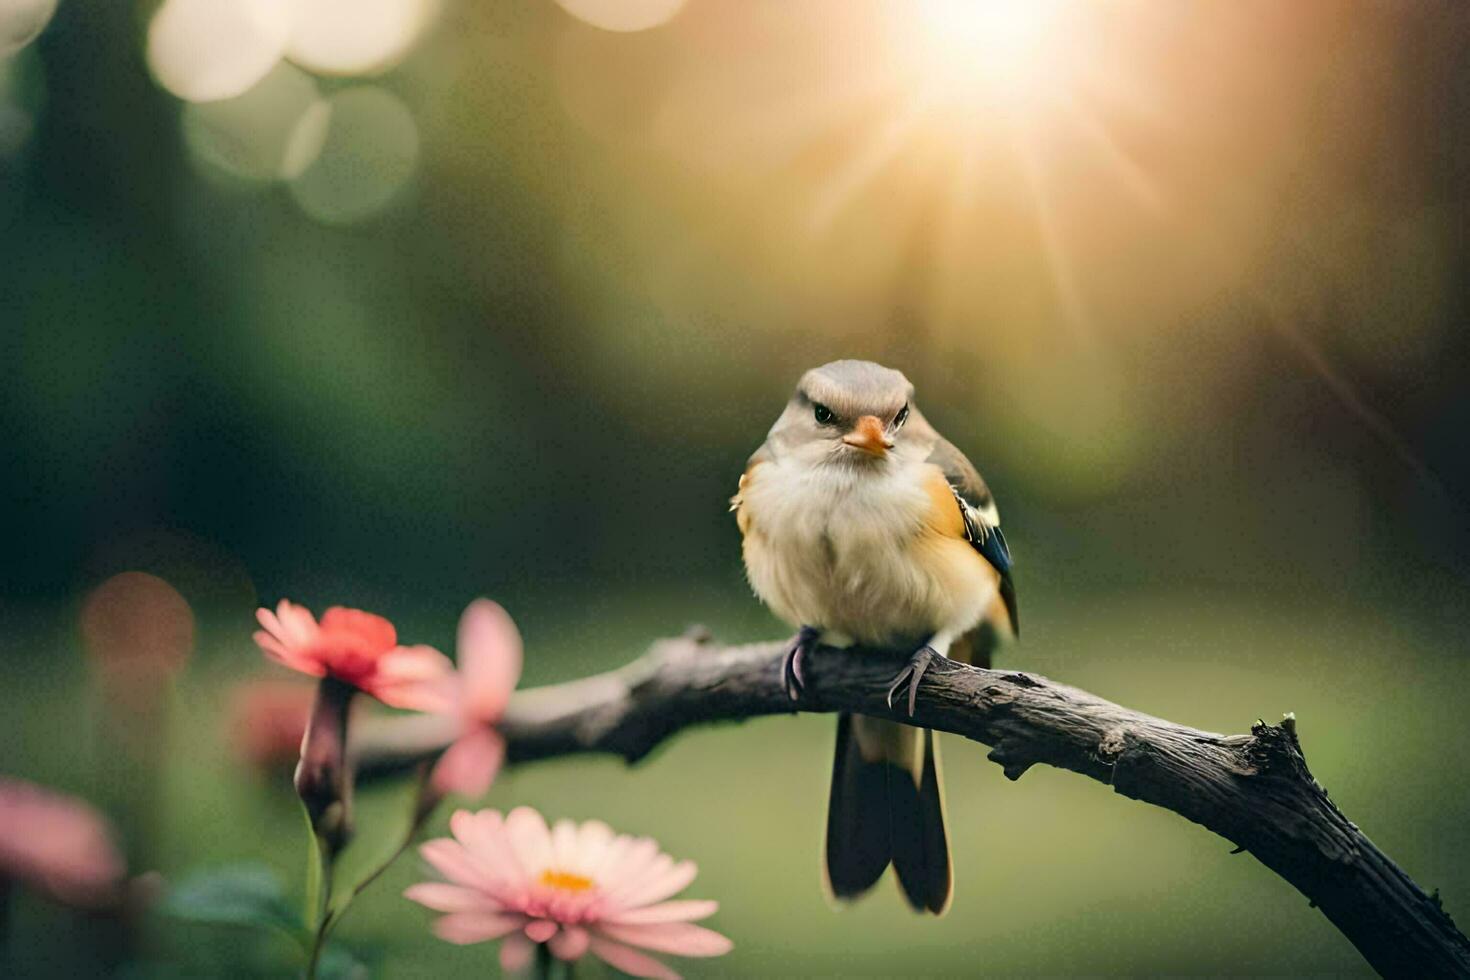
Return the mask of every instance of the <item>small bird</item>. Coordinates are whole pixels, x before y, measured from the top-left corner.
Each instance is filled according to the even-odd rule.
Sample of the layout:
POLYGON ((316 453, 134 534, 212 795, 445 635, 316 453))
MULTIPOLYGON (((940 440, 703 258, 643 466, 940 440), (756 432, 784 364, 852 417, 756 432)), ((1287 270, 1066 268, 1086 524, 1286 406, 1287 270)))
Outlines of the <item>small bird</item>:
MULTIPOLYGON (((871 362, 841 359, 806 372, 761 447, 751 456, 730 504, 742 534, 744 566, 755 593, 780 617, 798 630, 781 665, 783 683, 792 701, 799 701, 806 681, 802 658, 819 643, 914 650, 888 691, 888 703, 905 696, 910 716, 925 669, 943 656, 987 667, 997 641, 1017 634, 1018 618, 1009 553, 993 497, 971 462, 927 422, 913 403, 914 388, 902 373, 871 362)), ((952 898, 952 879, 936 744, 932 731, 874 718, 841 714, 839 720, 827 824, 826 875, 832 895, 853 900, 872 887, 892 862, 903 894, 916 911, 943 914, 952 898)))

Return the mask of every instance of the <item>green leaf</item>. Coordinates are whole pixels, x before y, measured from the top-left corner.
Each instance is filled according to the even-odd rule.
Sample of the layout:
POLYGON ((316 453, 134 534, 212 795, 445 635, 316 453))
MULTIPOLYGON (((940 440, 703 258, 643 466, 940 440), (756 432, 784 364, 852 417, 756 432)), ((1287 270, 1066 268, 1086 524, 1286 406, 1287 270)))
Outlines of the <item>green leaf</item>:
POLYGON ((173 919, 197 923, 279 929, 295 936, 300 935, 300 926, 285 896, 280 880, 270 868, 257 864, 242 864, 198 871, 190 875, 169 891, 157 907, 158 912, 173 919))

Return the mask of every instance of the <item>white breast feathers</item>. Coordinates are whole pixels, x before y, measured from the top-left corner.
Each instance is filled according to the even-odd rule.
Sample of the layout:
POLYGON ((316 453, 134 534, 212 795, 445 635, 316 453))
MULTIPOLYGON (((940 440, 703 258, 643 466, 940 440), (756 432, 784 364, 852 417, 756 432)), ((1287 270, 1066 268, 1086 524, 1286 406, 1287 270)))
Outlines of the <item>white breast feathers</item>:
POLYGON ((891 462, 882 468, 776 460, 760 463, 747 474, 738 497, 748 578, 757 594, 781 617, 794 626, 808 625, 840 633, 862 643, 880 645, 922 642, 936 632, 964 633, 977 624, 996 593, 998 575, 962 537, 944 530, 957 516, 935 512, 950 496, 946 485, 938 495, 928 485, 943 478, 931 464, 891 462))

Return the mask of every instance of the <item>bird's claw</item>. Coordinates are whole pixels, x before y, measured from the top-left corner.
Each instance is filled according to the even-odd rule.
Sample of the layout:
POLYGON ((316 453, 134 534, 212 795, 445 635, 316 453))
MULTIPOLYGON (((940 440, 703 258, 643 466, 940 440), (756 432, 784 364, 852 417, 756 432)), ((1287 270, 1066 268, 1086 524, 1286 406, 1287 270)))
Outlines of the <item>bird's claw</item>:
POLYGON ((908 688, 907 705, 907 713, 911 717, 915 714, 918 686, 924 674, 934 659, 940 656, 936 650, 926 644, 916 651, 902 670, 896 675, 887 692, 886 701, 889 708, 893 708, 895 694, 907 683, 908 688))
POLYGON ((815 646, 820 635, 820 631, 811 627, 803 627, 797 634, 788 648, 782 662, 782 679, 784 689, 789 699, 794 702, 799 700, 806 686, 806 679, 803 668, 803 657, 815 646))

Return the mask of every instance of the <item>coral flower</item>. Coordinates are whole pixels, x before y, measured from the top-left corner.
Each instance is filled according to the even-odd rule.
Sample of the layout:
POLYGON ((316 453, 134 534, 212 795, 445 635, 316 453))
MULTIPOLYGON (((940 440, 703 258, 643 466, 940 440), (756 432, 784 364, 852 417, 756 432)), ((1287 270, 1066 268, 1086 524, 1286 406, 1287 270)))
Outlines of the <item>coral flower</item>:
POLYGON ((253 634, 256 642, 268 656, 287 667, 315 677, 331 677, 364 692, 391 706, 424 710, 445 710, 445 680, 453 670, 447 657, 428 646, 400 647, 395 628, 387 619, 361 610, 339 607, 328 608, 320 623, 303 607, 282 599, 275 612, 261 607, 256 616, 263 629, 253 634))
POLYGON ((519 971, 529 963, 536 944, 542 943, 559 959, 572 962, 589 952, 621 971, 639 977, 678 979, 666 965, 636 948, 681 956, 704 957, 726 954, 733 944, 723 935, 693 923, 716 912, 716 901, 668 900, 689 885, 697 871, 692 861, 675 862, 650 839, 616 834, 600 820, 576 824, 564 819, 549 828, 540 813, 523 806, 503 817, 495 810, 456 811, 450 824, 453 837, 427 841, 420 849, 425 859, 448 880, 411 886, 405 896, 444 915, 433 924, 436 935, 458 945, 501 939, 500 965, 507 971, 519 971))
POLYGON ((21 781, 0 778, 0 884, 10 879, 26 883, 63 904, 92 910, 112 906, 123 897, 124 860, 114 845, 108 822, 86 802, 21 781))
POLYGON ((489 788, 504 758, 504 741, 493 727, 500 719, 519 678, 523 662, 522 639, 513 621, 501 606, 486 599, 477 599, 467 607, 460 620, 457 643, 458 681, 452 696, 452 712, 456 715, 461 734, 439 759, 432 776, 434 788, 441 793, 453 792, 472 797, 482 796, 489 788))

